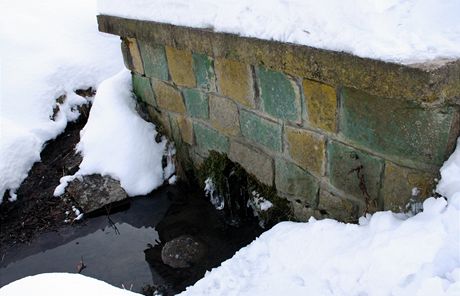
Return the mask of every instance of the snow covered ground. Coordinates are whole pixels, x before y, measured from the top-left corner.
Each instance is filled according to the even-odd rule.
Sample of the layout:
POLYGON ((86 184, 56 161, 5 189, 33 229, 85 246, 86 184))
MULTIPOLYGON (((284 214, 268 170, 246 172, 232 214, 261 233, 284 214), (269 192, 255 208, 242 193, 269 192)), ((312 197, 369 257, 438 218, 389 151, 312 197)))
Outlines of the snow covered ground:
POLYGON ((79 115, 74 106, 86 103, 85 99, 75 94, 73 90, 97 87, 105 79, 117 73, 123 67, 119 39, 113 36, 98 33, 96 19, 96 2, 92 0, 72 0, 68 1, 50 0, 35 1, 31 0, 18 0, 12 1, 0 0, 0 10, 2 14, 0 21, 0 200, 6 190, 10 189, 10 198, 15 199, 15 191, 25 178, 33 163, 40 160, 40 153, 46 141, 54 138, 64 130, 68 122, 76 119, 79 115), (57 97, 65 94, 68 98, 61 106, 61 111, 53 122, 51 118, 57 97))
MULTIPOLYGON (((12 1, 0 0, 2 15, 0 19, 0 194, 11 188, 11 198, 34 162, 39 160, 39 154, 45 142, 63 131, 68 121, 77 118, 78 112, 72 107, 87 102, 73 93, 76 88, 100 87, 78 148, 85 157, 78 174, 94 173, 109 174, 118 179, 131 195, 143 193, 157 186, 164 178, 158 159, 166 142, 154 144, 155 131, 152 125, 144 121, 135 113, 129 74, 126 70, 119 72, 122 67, 118 38, 98 34, 95 19, 95 2, 91 0, 74 0, 12 1), (56 98, 64 94, 68 97, 55 120, 50 119, 56 98), (147 173, 146 179, 136 178, 147 173)), ((437 191, 448 198, 431 198, 425 201, 423 212, 411 217, 384 211, 360 219, 360 225, 344 224, 330 219, 305 223, 283 222, 268 231, 185 291, 184 295, 460 295, 460 139, 456 151, 443 166, 437 191)), ((439 57, 460 57, 460 23, 457 17, 460 7, 459 0, 316 1, 284 0, 251 1, 169 0, 99 0, 100 12, 119 15, 124 6, 123 16, 132 17, 142 13, 142 18, 200 27, 212 27, 216 30, 269 39, 288 41, 337 50, 345 50, 359 55, 406 63, 439 57)), ((46 274, 25 278, 1 288, 0 295, 136 295, 97 280, 75 274, 46 274)))
MULTIPOLYGON (((33 163, 40 160, 40 153, 46 142, 63 132, 68 122, 78 119, 79 114, 76 106, 89 102, 73 92, 78 89, 98 88, 101 82, 124 69, 119 38, 98 32, 96 18, 96 0, 73 0, 69 1, 49 0, 38 1, 28 0, 7 1, 1 0, 0 5, 2 16, 0 20, 0 105, 0 204, 5 191, 9 190, 10 201, 16 198, 15 192, 25 178, 33 163), (51 119, 57 98, 66 95, 65 101, 60 103, 60 110, 55 119, 51 119)), ((87 125, 82 133, 78 151, 83 154, 83 162, 76 176, 98 173, 118 179, 129 195, 146 194, 163 183, 163 173, 161 161, 166 141, 157 144, 154 140, 156 134, 154 126, 141 119, 134 109, 134 102, 131 92, 131 81, 129 72, 125 70, 105 83, 98 93, 87 125)), ((63 179, 63 185, 74 177, 68 176, 63 179)), ((64 186, 60 186, 55 193, 62 193, 64 186)))
POLYGON ((168 23, 199 28, 211 28, 216 31, 232 33, 269 40, 289 42, 338 51, 345 51, 360 56, 407 64, 440 58, 460 58, 460 0, 454 0, 281 0, 168 0, 98 0, 99 12, 103 14, 168 23))
POLYGON ((78 274, 64 273, 48 273, 24 278, 18 281, 12 283, 0 289, 0 296, 23 296, 27 295, 44 296, 79 296, 86 295, 109 296, 129 296, 140 295, 126 290, 114 287, 102 281, 78 274))

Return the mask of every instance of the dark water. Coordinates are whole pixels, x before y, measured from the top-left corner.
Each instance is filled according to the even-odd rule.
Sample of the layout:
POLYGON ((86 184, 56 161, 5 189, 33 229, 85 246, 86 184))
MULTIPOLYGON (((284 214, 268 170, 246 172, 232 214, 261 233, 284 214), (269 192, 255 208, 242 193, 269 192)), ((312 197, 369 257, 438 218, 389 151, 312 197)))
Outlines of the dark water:
POLYGON ((249 222, 238 228, 228 226, 204 197, 182 191, 175 187, 168 186, 161 189, 148 196, 132 198, 127 208, 115 213, 85 219, 80 225, 64 226, 56 232, 39 235, 30 245, 18 245, 1 255, 0 270, 0 287, 26 276, 47 272, 77 272, 77 266, 82 259, 86 267, 81 273, 107 282, 118 287, 125 287, 139 293, 145 285, 165 286, 170 295, 178 292, 200 279, 206 271, 218 265, 256 237, 261 231, 257 226, 257 221, 249 222), (207 254, 200 264, 184 269, 174 269, 163 264, 160 259, 161 247, 166 241, 184 234, 193 235, 207 245, 207 254))

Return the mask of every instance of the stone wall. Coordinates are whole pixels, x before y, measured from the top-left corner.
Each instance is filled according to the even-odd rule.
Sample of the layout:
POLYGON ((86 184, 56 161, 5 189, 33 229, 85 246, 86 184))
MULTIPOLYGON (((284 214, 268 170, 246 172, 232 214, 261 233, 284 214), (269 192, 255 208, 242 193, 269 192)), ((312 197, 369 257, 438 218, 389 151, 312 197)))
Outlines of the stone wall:
POLYGON ((134 92, 146 106, 152 120, 160 124, 166 133, 176 142, 181 160, 197 167, 211 150, 223 152, 265 184, 275 186, 279 195, 291 201, 296 217, 302 221, 312 215, 332 217, 347 221, 355 219, 364 212, 381 209, 402 210, 411 197, 415 188, 419 189, 419 199, 431 195, 439 167, 452 151, 460 131, 459 115, 460 99, 460 62, 406 66, 359 58, 351 55, 289 44, 239 37, 234 35, 142 21, 130 20, 107 16, 98 16, 100 31, 121 35, 125 64, 132 71, 134 92))

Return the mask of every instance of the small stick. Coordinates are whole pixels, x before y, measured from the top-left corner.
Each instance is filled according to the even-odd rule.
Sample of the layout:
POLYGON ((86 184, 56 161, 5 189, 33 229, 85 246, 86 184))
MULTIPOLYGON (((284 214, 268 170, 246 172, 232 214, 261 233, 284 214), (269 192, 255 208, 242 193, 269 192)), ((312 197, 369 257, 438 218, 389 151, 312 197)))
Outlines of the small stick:
POLYGON ((83 260, 82 256, 80 261, 77 265, 77 273, 81 273, 81 271, 87 267, 84 263, 83 260))

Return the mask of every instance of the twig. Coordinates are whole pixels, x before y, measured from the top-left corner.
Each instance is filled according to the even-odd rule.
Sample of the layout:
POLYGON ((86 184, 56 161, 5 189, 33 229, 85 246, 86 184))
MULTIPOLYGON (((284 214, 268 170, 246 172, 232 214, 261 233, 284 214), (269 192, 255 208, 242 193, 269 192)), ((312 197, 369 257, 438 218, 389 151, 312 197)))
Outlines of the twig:
POLYGON ((84 263, 83 260, 82 256, 80 261, 77 265, 77 273, 81 273, 81 271, 87 267, 84 263))

